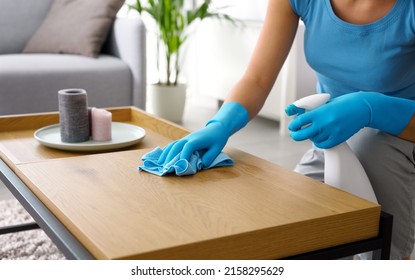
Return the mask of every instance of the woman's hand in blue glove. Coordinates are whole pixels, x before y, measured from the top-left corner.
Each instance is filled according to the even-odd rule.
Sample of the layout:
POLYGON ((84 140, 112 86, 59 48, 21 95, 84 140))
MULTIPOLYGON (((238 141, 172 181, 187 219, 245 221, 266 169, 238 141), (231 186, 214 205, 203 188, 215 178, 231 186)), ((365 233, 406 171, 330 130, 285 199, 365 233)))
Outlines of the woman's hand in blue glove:
POLYGON ((201 160, 205 168, 208 167, 220 153, 226 144, 230 136, 227 130, 220 122, 210 122, 207 126, 186 136, 167 145, 164 149, 158 161, 159 165, 170 161, 180 153, 180 159, 185 159, 189 160, 191 156, 195 151, 199 151, 202 155, 201 160))
POLYGON ((352 136, 362 128, 369 125, 371 118, 371 107, 366 98, 375 93, 369 93, 357 92, 344 95, 333 99, 326 104, 303 114, 299 115, 290 122, 288 127, 292 138, 297 141, 309 139, 319 148, 328 149, 344 142, 352 136))
POLYGON ((205 127, 188 135, 181 139, 168 144, 164 149, 158 161, 158 164, 165 164, 180 154, 180 159, 190 160, 191 155, 196 151, 199 151, 201 155, 201 160, 205 168, 210 166, 211 164, 220 153, 226 144, 230 136, 246 125, 249 120, 249 116, 247 110, 240 104, 236 102, 228 102, 223 104, 223 105, 214 117, 209 121, 205 127))
POLYGON ((344 142, 365 126, 381 130, 392 135, 398 135, 407 127, 415 113, 415 102, 408 99, 388 96, 380 93, 372 92, 355 92, 338 97, 319 107, 313 110, 300 115, 291 121, 288 127, 291 131, 290 134, 294 140, 299 141, 309 139, 319 148, 328 149, 344 142))

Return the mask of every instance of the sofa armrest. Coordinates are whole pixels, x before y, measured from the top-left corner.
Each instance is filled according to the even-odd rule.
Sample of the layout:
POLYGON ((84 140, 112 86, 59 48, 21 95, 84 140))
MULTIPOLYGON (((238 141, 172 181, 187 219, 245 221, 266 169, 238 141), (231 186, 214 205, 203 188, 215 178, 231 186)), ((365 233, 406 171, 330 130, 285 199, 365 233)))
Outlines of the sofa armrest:
POLYGON ((133 83, 132 87, 133 91, 131 104, 145 110, 146 98, 146 30, 141 18, 116 18, 114 22, 113 27, 108 36, 106 44, 104 48, 105 53, 118 57, 126 63, 130 68, 133 79, 133 83))

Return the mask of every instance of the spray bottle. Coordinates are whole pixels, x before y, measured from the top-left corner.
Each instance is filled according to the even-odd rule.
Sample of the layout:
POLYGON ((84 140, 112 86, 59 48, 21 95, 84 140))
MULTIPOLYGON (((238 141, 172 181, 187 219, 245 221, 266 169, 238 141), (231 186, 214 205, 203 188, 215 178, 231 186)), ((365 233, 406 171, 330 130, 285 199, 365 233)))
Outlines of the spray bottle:
MULTIPOLYGON (((324 150, 325 161, 324 176, 324 181, 325 183, 353 194, 370 201, 377 203, 377 200, 371 184, 363 167, 347 143, 345 142, 332 148, 324 150)), ((292 112, 296 112, 296 114, 301 114, 308 110, 312 110, 326 103, 330 98, 330 94, 323 93, 321 94, 316 94, 305 97, 296 101, 292 104, 288 106, 286 111, 288 115, 292 115, 292 112)))

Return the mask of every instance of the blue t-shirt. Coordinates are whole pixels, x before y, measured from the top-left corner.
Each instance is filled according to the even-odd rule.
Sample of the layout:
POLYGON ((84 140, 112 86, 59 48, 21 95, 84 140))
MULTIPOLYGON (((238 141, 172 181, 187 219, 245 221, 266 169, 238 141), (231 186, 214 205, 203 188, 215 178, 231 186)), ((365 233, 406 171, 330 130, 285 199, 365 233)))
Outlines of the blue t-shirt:
POLYGON ((389 13, 379 20, 369 24, 359 25, 348 23, 337 17, 332 8, 330 0, 290 0, 293 10, 305 24, 304 46, 307 62, 315 70, 318 80, 317 91, 330 93, 334 97, 342 94, 359 91, 369 91, 380 92, 392 96, 401 97, 415 100, 415 0, 398 0, 389 13))

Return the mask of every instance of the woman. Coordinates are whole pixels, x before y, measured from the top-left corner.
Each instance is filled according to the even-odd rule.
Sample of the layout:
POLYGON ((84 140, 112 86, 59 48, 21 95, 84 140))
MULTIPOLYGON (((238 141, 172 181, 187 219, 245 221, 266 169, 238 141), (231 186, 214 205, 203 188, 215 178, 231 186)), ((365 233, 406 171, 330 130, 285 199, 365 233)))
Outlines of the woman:
POLYGON ((208 166, 223 148, 231 135, 246 125, 261 109, 274 83, 291 47, 300 18, 305 23, 305 51, 308 63, 315 70, 318 80, 317 91, 331 94, 332 100, 327 104, 293 119, 289 125, 290 133, 293 139, 299 141, 310 139, 314 144, 314 148, 306 153, 297 167, 296 171, 319 180, 323 180, 324 158, 320 148, 330 148, 347 140, 365 168, 382 209, 395 216, 392 240, 391 259, 408 259, 414 246, 415 204, 415 1, 409 0, 270 0, 264 25, 256 47, 244 76, 235 86, 216 115, 202 129, 168 145, 159 159, 160 164, 180 153, 180 157, 188 159, 195 150, 205 151, 201 161, 208 166))

